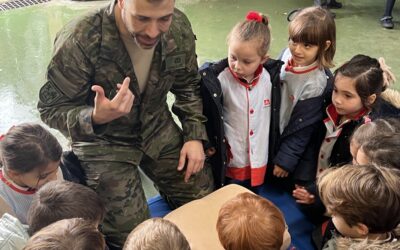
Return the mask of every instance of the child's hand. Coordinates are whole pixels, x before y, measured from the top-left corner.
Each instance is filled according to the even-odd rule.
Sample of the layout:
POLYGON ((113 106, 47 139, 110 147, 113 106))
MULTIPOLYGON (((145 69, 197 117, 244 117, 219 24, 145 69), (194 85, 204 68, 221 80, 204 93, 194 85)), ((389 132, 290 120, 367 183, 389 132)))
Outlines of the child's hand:
POLYGON ((313 204, 315 201, 315 196, 309 193, 303 186, 295 185, 295 190, 293 190, 293 196, 296 200, 297 203, 306 204, 313 204))
POLYGON ((275 165, 274 167, 273 174, 274 176, 282 178, 286 177, 290 174, 285 170, 280 167, 281 166, 275 165))
POLYGON ((205 152, 206 156, 209 157, 213 156, 216 152, 216 151, 215 147, 212 147, 208 148, 205 152))

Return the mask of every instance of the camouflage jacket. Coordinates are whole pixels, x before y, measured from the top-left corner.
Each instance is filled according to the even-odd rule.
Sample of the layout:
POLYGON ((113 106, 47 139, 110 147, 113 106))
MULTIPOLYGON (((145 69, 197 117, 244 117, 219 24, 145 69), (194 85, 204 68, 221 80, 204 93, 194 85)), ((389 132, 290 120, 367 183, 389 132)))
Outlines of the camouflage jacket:
POLYGON ((66 25, 56 36, 52 58, 48 67, 46 82, 40 91, 38 107, 42 120, 51 127, 58 129, 72 141, 72 146, 77 155, 82 157, 86 152, 93 151, 93 157, 100 160, 111 153, 118 154, 126 160, 132 160, 137 164, 143 151, 151 157, 157 157, 161 149, 175 136, 179 136, 179 129, 174 122, 167 104, 167 94, 170 90, 175 96, 175 101, 171 109, 179 118, 182 124, 184 142, 195 139, 204 140, 208 139, 204 128, 205 118, 202 114, 202 100, 200 96, 199 83, 200 79, 195 52, 195 38, 189 21, 183 13, 175 9, 172 23, 169 31, 163 35, 155 50, 146 89, 141 95, 130 58, 120 37, 116 24, 114 12, 115 2, 110 5, 73 21, 66 25), (101 85, 110 100, 116 95, 117 83, 121 83, 127 75, 131 78, 130 89, 135 96, 134 104, 129 114, 104 125, 93 126, 91 119, 95 93, 90 89, 93 84, 101 85), (129 158, 125 152, 128 147, 129 151, 129 158))

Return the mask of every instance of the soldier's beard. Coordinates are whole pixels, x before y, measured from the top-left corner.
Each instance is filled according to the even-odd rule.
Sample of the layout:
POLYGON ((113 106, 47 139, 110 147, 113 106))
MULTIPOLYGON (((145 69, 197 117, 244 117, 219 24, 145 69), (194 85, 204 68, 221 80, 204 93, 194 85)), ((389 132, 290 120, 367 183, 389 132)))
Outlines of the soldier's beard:
POLYGON ((161 34, 155 38, 151 38, 145 35, 130 33, 132 37, 135 41, 138 46, 143 49, 151 49, 155 46, 157 45, 160 40, 161 34))

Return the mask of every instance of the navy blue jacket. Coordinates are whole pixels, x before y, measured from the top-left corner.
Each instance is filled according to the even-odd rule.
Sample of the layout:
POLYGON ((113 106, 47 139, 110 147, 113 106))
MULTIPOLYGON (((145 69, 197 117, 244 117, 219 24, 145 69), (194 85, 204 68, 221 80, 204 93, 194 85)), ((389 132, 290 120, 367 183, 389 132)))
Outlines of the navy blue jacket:
POLYGON ((325 70, 327 77, 327 85, 322 95, 304 100, 298 101, 292 112, 291 117, 288 124, 279 138, 279 146, 275 148, 275 151, 272 155, 274 164, 278 165, 287 171, 292 174, 294 181, 306 182, 315 180, 319 149, 321 144, 320 135, 320 125, 324 118, 326 106, 331 102, 331 95, 333 87, 333 75, 329 70, 325 70))

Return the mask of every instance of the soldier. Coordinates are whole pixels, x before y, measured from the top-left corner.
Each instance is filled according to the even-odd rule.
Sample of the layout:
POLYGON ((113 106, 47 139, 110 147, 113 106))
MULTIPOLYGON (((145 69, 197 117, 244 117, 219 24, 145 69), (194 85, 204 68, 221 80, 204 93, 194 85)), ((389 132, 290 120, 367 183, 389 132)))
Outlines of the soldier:
POLYGON ((139 175, 138 166, 152 179, 162 195, 166 198, 170 206, 174 208, 194 199, 200 198, 211 192, 214 186, 210 167, 203 167, 205 157, 201 141, 207 140, 204 124, 206 118, 202 114, 202 102, 199 91, 199 77, 195 51, 195 38, 187 17, 174 7, 175 0, 113 0, 108 6, 69 23, 57 34, 53 56, 48 67, 46 82, 40 91, 40 99, 38 107, 42 120, 50 126, 60 130, 71 142, 72 148, 86 172, 88 185, 96 191, 106 205, 107 213, 104 222, 103 229, 111 249, 120 249, 130 231, 137 225, 149 217, 149 211, 139 175), (179 118, 182 124, 182 129, 174 122, 167 104, 167 94, 170 90, 176 97, 172 110, 179 118))

